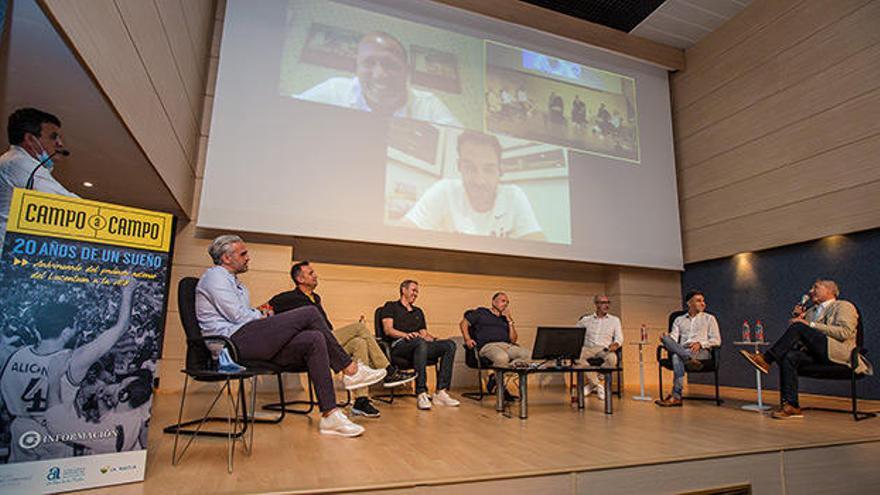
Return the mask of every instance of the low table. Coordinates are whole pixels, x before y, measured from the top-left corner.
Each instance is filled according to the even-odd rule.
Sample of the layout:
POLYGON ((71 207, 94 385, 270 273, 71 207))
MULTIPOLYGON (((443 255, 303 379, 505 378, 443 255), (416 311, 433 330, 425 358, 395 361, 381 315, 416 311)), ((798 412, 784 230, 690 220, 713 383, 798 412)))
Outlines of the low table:
POLYGON ((504 373, 515 373, 519 379, 519 392, 520 398, 519 419, 528 419, 528 375, 542 373, 574 373, 577 381, 577 397, 578 409, 582 409, 586 406, 583 390, 585 379, 584 372, 594 372, 602 374, 604 378, 605 396, 605 414, 613 414, 611 383, 611 376, 613 372, 621 371, 620 367, 611 368, 594 366, 567 366, 543 365, 543 366, 523 368, 509 367, 490 367, 496 374, 496 380, 498 384, 496 392, 496 411, 500 412, 504 411, 504 373))

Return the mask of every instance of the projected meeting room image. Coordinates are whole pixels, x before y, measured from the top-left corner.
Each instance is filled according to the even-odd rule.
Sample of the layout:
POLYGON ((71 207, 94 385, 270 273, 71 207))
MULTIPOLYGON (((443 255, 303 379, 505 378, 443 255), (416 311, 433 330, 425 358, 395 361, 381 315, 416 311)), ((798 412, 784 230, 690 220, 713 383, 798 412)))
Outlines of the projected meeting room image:
POLYGON ((445 232, 571 244, 568 170, 565 150, 559 147, 471 130, 463 130, 409 120, 397 120, 392 123, 389 137, 386 175, 385 224, 445 232))
POLYGON ((486 42, 487 73, 486 78, 486 123, 489 130, 522 138, 553 143, 579 151, 639 162, 639 147, 634 80, 626 77, 533 51, 486 42))

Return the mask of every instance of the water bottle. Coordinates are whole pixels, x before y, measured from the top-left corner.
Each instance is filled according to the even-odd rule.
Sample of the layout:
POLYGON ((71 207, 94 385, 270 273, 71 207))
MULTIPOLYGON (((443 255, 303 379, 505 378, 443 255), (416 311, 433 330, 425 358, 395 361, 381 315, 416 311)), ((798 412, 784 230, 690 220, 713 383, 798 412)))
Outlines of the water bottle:
POLYGON ((643 342, 647 342, 648 338, 648 334, 647 329, 645 324, 643 323, 640 328, 640 341, 643 342))
POLYGON ((762 322, 759 320, 756 321, 755 330, 755 340, 759 342, 763 342, 764 340, 764 328, 762 322))
POLYGON ((751 341, 751 335, 749 323, 745 319, 742 325, 742 341, 747 342, 751 341))

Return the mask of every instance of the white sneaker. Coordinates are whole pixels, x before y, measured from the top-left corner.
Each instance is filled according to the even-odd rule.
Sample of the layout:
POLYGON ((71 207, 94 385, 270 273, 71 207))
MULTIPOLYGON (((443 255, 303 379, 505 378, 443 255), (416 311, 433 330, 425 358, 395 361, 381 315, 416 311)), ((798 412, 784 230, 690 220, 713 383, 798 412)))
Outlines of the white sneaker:
POLYGON ((417 400, 417 405, 418 409, 423 410, 429 410, 433 407, 430 399, 427 393, 423 392, 418 395, 417 400))
POLYGON ((598 384, 596 390, 597 396, 599 400, 605 400, 606 393, 604 384, 598 384))
POLYGON ((370 368, 358 361, 357 366, 357 370, 355 374, 350 376, 348 375, 343 375, 343 382, 346 390, 351 390, 366 387, 374 384, 384 379, 387 373, 386 369, 376 369, 370 368))
POLYGON ((337 409, 327 416, 321 418, 319 425, 319 430, 321 434, 335 435, 345 437, 356 437, 364 434, 365 428, 350 421, 346 415, 341 411, 337 409))
POLYGON ((586 399, 595 389, 593 385, 588 383, 588 384, 583 387, 583 394, 586 399))
POLYGON ((433 395, 433 401, 439 405, 451 407, 458 407, 461 402, 449 396, 446 390, 440 390, 433 395))

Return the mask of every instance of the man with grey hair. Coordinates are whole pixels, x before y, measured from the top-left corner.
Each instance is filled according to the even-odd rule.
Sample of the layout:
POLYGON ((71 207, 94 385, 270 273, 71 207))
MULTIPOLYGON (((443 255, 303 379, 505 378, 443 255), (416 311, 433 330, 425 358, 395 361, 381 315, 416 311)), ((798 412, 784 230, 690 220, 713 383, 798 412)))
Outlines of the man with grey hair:
POLYGON ((251 307, 248 290, 236 276, 248 270, 249 256, 246 245, 240 237, 233 235, 222 235, 214 239, 208 250, 215 265, 206 270, 199 281, 196 291, 196 314, 204 337, 221 336, 229 338, 237 347, 241 358, 273 362, 282 367, 307 367, 309 377, 313 383, 322 417, 319 424, 320 433, 349 437, 360 436, 365 428, 352 422, 336 407, 336 397, 330 370, 343 373, 343 381, 346 389, 353 390, 379 382, 384 378, 386 371, 369 368, 362 363, 355 363, 338 342, 319 311, 314 307, 303 307, 277 315, 267 309, 259 310, 251 307))
MULTIPOLYGON (((821 279, 815 281, 808 294, 813 305, 809 307, 799 304, 794 307, 788 327, 781 337, 763 354, 740 351, 743 356, 762 373, 768 373, 771 364, 777 362, 780 368, 781 407, 771 415, 775 419, 803 418, 798 399, 798 368, 815 363, 834 363, 849 366, 852 351, 856 344, 857 330, 859 315, 854 305, 847 301, 837 299, 839 295, 838 285, 833 280, 821 279)), ((855 373, 874 374, 871 365, 860 355, 855 373)))
MULTIPOLYGON (((585 336, 581 354, 580 361, 585 363, 587 359, 598 358, 603 359, 602 367, 613 368, 617 366, 618 362, 616 351, 620 348, 623 342, 622 328, 620 319, 616 316, 609 314, 610 306, 610 298, 603 294, 594 296, 593 301, 596 309, 594 313, 582 316, 575 325, 585 328, 585 336)), ((585 397, 595 390, 600 401, 605 399, 605 388, 599 383, 597 372, 586 372, 587 383, 584 387, 584 393, 585 397)))

